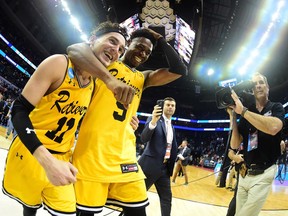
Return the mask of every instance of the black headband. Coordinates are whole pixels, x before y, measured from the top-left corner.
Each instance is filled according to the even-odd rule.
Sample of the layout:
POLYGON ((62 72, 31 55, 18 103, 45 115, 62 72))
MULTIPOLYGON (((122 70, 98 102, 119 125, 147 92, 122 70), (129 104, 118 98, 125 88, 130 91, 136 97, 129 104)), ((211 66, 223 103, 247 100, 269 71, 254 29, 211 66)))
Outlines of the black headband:
POLYGON ((126 40, 127 35, 125 31, 126 30, 124 30, 120 28, 105 28, 107 29, 102 29, 96 32, 96 37, 99 37, 107 33, 114 32, 121 34, 124 38, 126 40))

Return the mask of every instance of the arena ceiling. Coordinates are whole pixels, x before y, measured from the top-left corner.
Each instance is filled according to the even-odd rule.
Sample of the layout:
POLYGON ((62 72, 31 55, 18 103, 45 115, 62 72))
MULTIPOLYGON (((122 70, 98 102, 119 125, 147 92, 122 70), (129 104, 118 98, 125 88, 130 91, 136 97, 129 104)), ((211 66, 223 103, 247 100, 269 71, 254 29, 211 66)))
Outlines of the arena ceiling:
MULTIPOLYGON (((191 113, 197 113, 205 110, 217 111, 215 103, 215 89, 219 80, 231 77, 227 74, 222 74, 218 80, 199 73, 199 65, 204 62, 214 65, 228 65, 231 58, 239 48, 239 43, 241 43, 253 26, 255 15, 260 9, 263 1, 261 0, 170 0, 170 8, 196 31, 195 53, 193 53, 193 61, 189 65, 189 76, 162 87, 147 89, 143 95, 143 108, 154 104, 157 99, 169 96, 176 98, 178 106, 190 109, 191 113)), ((66 14, 63 10, 59 0, 47 0, 43 1, 35 0, 24 1, 20 0, 0 0, 1 35, 11 34, 16 36, 17 40, 13 41, 13 45, 20 47, 24 45, 30 48, 39 58, 34 60, 36 65, 46 57, 52 54, 65 52, 67 46, 72 43, 81 42, 78 31, 72 26, 66 14)), ((88 32, 101 21, 109 20, 120 22, 137 13, 141 13, 146 1, 140 0, 67 0, 73 15, 78 18, 84 31, 88 32)), ((288 43, 283 40, 282 45, 277 45, 267 62, 261 70, 268 78, 272 87, 271 96, 281 99, 286 96, 287 101, 287 72, 288 43)), ((152 57, 149 67, 161 67, 166 62, 158 62, 156 56, 152 57)), ((278 39, 288 37, 287 25, 285 31, 284 29, 278 39)), ((287 23, 287 15, 284 19, 287 23)))

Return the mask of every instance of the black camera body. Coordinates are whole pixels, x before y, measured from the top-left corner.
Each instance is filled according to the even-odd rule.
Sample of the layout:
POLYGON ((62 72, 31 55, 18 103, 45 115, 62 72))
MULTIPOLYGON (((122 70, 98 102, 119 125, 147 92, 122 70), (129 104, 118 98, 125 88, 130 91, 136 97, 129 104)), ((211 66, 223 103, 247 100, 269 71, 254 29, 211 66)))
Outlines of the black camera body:
POLYGON ((244 106, 248 107, 252 104, 255 103, 255 99, 253 93, 252 95, 251 91, 255 85, 252 81, 244 81, 232 87, 224 87, 216 92, 215 97, 216 95, 216 104, 218 109, 225 109, 230 106, 233 105, 235 105, 234 101, 231 96, 231 89, 233 89, 238 96, 244 106))

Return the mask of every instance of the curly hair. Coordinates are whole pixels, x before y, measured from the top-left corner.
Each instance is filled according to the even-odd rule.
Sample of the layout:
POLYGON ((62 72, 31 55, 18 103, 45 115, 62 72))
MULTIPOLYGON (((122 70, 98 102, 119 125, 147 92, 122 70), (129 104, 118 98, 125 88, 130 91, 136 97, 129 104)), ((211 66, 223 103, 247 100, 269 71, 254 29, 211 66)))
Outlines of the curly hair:
POLYGON ((130 39, 133 40, 134 38, 141 37, 148 38, 146 39, 150 40, 153 45, 154 48, 155 46, 157 41, 153 35, 154 34, 152 34, 146 29, 137 29, 139 30, 134 30, 136 31, 132 32, 130 39))

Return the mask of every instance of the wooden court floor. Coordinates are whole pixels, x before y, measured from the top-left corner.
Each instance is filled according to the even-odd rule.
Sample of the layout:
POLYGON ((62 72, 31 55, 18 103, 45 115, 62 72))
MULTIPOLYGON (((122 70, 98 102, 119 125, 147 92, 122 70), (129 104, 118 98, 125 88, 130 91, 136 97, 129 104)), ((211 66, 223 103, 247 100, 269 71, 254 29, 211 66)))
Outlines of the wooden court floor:
MULTIPOLYGON (((225 188, 221 188, 217 187, 216 183, 217 174, 214 174, 213 170, 192 166, 187 167, 189 183, 188 185, 184 185, 184 177, 177 177, 175 185, 172 182, 172 191, 173 197, 182 199, 187 200, 219 206, 228 207, 229 203, 233 196, 233 192, 225 188)), ((286 181, 282 185, 278 180, 274 180, 273 186, 268 198, 263 208, 265 210, 277 210, 288 209, 288 182, 286 181)), ((156 190, 153 186, 150 190, 152 192, 156 192, 156 190)))
MULTIPOLYGON (((184 185, 184 177, 176 177, 176 183, 171 185, 173 197, 172 208, 172 216, 179 216, 190 215, 197 216, 197 214, 190 212, 194 209, 201 215, 215 215, 217 216, 226 215, 227 208, 234 192, 231 191, 225 188, 218 188, 216 184, 217 173, 215 174, 213 170, 192 166, 187 166, 187 172, 189 181, 189 185, 184 185), (179 213, 179 208, 183 210, 179 213)), ((278 180, 274 180, 272 189, 264 206, 260 215, 265 215, 281 216, 288 215, 288 181, 285 181, 282 185, 278 180)), ((148 195, 150 204, 147 208, 147 215, 151 216, 160 215, 159 199, 154 186, 149 191, 148 195)), ((0 127, 0 148, 8 149, 11 141, 12 136, 10 135, 9 139, 5 139, 5 128, 0 127)))

